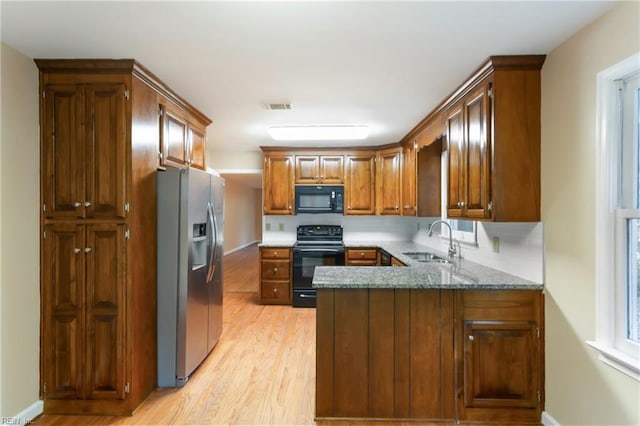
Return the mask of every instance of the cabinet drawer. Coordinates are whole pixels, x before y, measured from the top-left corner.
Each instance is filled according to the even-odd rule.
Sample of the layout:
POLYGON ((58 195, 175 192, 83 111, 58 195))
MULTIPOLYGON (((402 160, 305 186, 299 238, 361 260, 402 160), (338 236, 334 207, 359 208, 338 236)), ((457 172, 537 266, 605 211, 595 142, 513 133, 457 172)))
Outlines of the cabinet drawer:
POLYGON ((377 261, 375 260, 349 260, 351 261, 347 261, 347 265, 345 266, 377 266, 377 261))
POLYGON ((261 300, 264 302, 275 302, 290 303, 290 282, 262 282, 261 287, 261 300))
POLYGON ((372 260, 377 261, 377 249, 373 248, 365 248, 361 249, 347 249, 347 259, 351 261, 354 260, 372 260))
POLYGON ((262 263, 261 274, 262 280, 289 280, 290 276, 290 262, 285 260, 286 261, 263 261, 262 263))
POLYGON ((291 250, 287 248, 261 248, 261 259, 290 259, 290 254, 291 250))

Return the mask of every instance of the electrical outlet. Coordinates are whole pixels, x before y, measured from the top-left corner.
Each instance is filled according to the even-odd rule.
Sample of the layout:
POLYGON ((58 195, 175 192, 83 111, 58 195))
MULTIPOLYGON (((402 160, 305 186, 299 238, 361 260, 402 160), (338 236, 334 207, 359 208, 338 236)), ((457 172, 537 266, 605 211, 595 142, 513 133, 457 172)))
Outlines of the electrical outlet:
POLYGON ((492 239, 493 246, 493 250, 495 253, 499 253, 500 251, 500 238, 496 236, 495 235, 492 239))
POLYGON ((278 229, 280 232, 284 231, 284 225, 283 223, 279 223, 278 225, 278 229))
POLYGON ((270 231, 271 229, 271 225, 270 223, 266 223, 265 225, 265 229, 266 231, 270 231))

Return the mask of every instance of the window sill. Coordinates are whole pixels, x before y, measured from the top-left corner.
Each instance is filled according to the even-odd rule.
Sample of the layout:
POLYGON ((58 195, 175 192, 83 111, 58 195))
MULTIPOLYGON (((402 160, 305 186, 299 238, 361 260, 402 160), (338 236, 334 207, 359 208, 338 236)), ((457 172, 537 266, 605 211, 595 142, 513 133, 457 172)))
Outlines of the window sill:
POLYGON ((599 359, 604 363, 629 376, 637 381, 640 381, 640 358, 634 358, 612 347, 596 341, 587 341, 586 343, 593 348, 599 353, 599 359))

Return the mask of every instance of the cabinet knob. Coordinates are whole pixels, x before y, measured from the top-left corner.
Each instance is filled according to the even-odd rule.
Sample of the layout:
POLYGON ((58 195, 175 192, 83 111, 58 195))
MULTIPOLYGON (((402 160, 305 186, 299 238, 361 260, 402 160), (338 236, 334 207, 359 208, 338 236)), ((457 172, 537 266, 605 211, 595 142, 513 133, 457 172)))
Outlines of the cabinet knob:
POLYGON ((73 206, 77 208, 81 206, 82 204, 79 202, 77 201, 73 203, 73 206))
POLYGON ((278 253, 277 252, 273 252, 273 256, 276 257, 278 256, 278 253))
POLYGON ((278 271, 278 268, 276 267, 273 268, 274 273, 278 271))
POLYGON ((395 207, 395 210, 399 210, 399 206, 397 204, 395 207))
POLYGON ((468 338, 470 341, 474 341, 474 337, 473 335, 469 335, 468 338))
POLYGON ((362 257, 364 257, 364 253, 362 252, 360 253, 362 257))
POLYGON ((273 291, 274 296, 277 296, 278 292, 278 289, 276 288, 274 288, 273 291))
POLYGON ((93 204, 89 201, 85 201, 84 204, 85 207, 89 207, 93 204))
POLYGON ((87 253, 91 252, 92 249, 90 247, 86 247, 84 250, 85 253, 87 253))
POLYGON ((81 249, 79 248, 74 248, 74 253, 77 254, 81 252, 81 249))

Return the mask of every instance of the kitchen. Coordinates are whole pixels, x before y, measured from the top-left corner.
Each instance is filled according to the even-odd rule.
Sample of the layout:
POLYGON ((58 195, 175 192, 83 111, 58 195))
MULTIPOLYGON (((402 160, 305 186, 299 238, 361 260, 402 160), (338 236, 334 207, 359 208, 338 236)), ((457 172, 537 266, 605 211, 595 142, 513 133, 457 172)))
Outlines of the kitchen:
MULTIPOLYGON (((637 29, 635 4, 621 3, 593 24, 548 54, 542 73, 542 220, 545 229, 500 229, 500 225, 481 225, 478 234, 479 243, 487 250, 481 256, 491 260, 494 235, 500 238, 500 254, 506 255, 511 244, 528 251, 530 244, 521 242, 523 233, 532 235, 533 244, 542 245, 540 235, 544 233, 544 273, 545 291, 549 296, 546 301, 546 410, 562 423, 637 423, 637 384, 609 367, 601 365, 592 350, 584 346, 584 340, 593 339, 593 278, 588 265, 593 265, 591 230, 593 222, 590 212, 594 203, 590 187, 593 180, 593 150, 580 144, 577 140, 593 140, 593 126, 582 123, 593 119, 594 74, 638 50, 637 41, 624 35, 637 29), (588 95, 579 103, 591 105, 567 117, 577 107, 567 99, 588 95), (616 40, 616 48, 602 48, 597 40, 616 40), (591 51, 579 61, 573 57, 584 49, 591 51), (578 176, 573 177, 566 167, 569 161, 578 176), (574 81, 579 87, 571 86, 567 81, 574 81), (578 133, 567 133, 567 127, 578 133), (559 123, 569 119, 569 125, 559 123)), ((37 92, 36 69, 30 58, 3 46, 3 105, 8 98, 17 109, 3 109, 2 194, 2 320, 2 415, 14 416, 37 399, 38 378, 37 357, 38 303, 37 261, 32 258, 37 251, 37 235, 25 240, 19 231, 37 230, 37 219, 11 208, 11 200, 24 200, 29 204, 38 205, 33 195, 38 193, 37 163, 37 130, 33 124, 37 111, 37 100, 21 107, 21 93, 37 92), (17 282, 13 264, 20 265, 20 274, 34 270, 36 276, 19 282, 32 282, 17 293, 11 282, 17 282), (15 329, 9 329, 9 318, 25 318, 15 329), (24 155, 33 160, 33 168, 20 167, 24 155), (11 189, 8 183, 21 181, 19 193, 11 189), (26 139, 17 135, 27 135, 32 145, 10 142, 26 139), (11 76, 12 86, 5 86, 5 76, 11 76), (24 253, 18 261, 13 254, 24 253), (24 351, 27 344, 32 350, 24 351)), ((393 227, 408 238, 427 238, 425 228, 431 222, 413 218, 365 218, 361 221, 345 217, 343 225, 347 233, 367 233, 367 225, 376 227, 375 239, 392 239, 384 230, 393 227)), ((223 156, 210 155, 213 168, 258 169, 254 153, 246 156, 250 159, 228 168, 223 156)), ((295 234, 296 219, 266 218, 276 234, 295 234), (281 222, 285 231, 278 231, 281 222)), ((526 268, 534 275, 542 273, 538 255, 526 268)), ((435 236, 434 246, 446 249, 446 243, 435 236)), ((494 259, 495 264, 511 264, 509 259, 494 259)), ((472 69, 463 69, 461 73, 467 76, 472 69)), ((539 253, 539 249, 532 248, 530 253, 539 253)))

